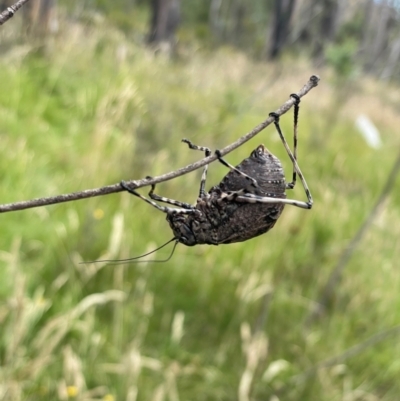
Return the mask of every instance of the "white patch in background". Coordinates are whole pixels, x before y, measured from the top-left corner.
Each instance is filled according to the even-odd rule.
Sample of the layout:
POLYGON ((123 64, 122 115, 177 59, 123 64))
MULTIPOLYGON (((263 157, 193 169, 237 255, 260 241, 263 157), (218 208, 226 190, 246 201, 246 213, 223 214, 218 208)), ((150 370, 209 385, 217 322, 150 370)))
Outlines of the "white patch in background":
POLYGON ((272 362, 271 362, 261 378, 265 381, 270 382, 280 373, 287 370, 290 366, 290 364, 287 360, 280 359, 272 362))
POLYGON ((184 334, 184 320, 185 316, 184 312, 180 311, 177 311, 174 316, 173 320, 172 325, 171 339, 173 343, 178 344, 179 344, 184 334))
POLYGON ((372 122, 366 115, 362 114, 357 117, 355 124, 357 128, 365 140, 368 145, 372 148, 377 149, 381 147, 382 143, 379 131, 372 122))

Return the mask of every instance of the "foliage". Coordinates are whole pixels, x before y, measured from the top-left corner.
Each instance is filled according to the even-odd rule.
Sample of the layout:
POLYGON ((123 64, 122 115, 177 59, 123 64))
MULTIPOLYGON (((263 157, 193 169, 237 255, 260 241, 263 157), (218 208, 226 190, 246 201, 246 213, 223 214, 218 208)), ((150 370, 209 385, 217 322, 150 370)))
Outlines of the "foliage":
POLYGON ((351 40, 347 40, 340 44, 332 45, 327 48, 325 57, 328 65, 332 66, 337 76, 341 78, 349 78, 352 74, 356 67, 355 60, 355 56, 354 56, 357 46, 355 42, 351 40))
MULTIPOLYGON (((351 61, 355 70, 363 70, 384 79, 399 80, 399 21, 400 15, 397 2, 384 1, 360 0, 356 2, 348 0, 307 0, 292 2, 254 0, 250 2, 245 0, 197 0, 185 1, 177 0, 180 5, 180 23, 176 39, 182 43, 197 41, 203 46, 232 46, 245 52, 249 56, 259 60, 266 58, 269 49, 276 49, 273 57, 283 57, 308 54, 318 66, 323 62, 334 63, 335 68, 341 68, 340 74, 348 74, 351 61), (288 9, 292 9, 289 3, 295 4, 294 12, 287 22, 288 9), (342 69, 339 60, 345 56, 345 64, 342 69), (283 12, 276 12, 282 6, 287 11, 283 12), (324 54, 328 54, 328 61, 323 58, 324 54), (353 49, 353 54, 348 53, 353 49)), ((153 2, 146 0, 92 0, 88 2, 73 0, 59 0, 62 6, 80 11, 85 10, 91 13, 101 13, 116 26, 138 40, 144 41, 149 35, 150 15, 153 2)), ((163 0, 159 5, 171 3, 163 0)))
MULTIPOLYGON (((394 400, 400 392, 397 339, 390 337, 326 368, 308 374, 317 363, 338 354, 399 323, 399 274, 400 202, 389 203, 347 267, 325 316, 310 327, 303 324, 337 259, 370 210, 382 186, 398 148, 396 103, 398 87, 385 88, 365 79, 337 105, 334 89, 327 78, 301 102, 299 141, 299 161, 316 201, 312 212, 288 207, 272 232, 245 243, 216 247, 177 248, 172 260, 163 264, 149 262, 133 265, 78 264, 83 260, 137 256, 172 238, 164 216, 136 198, 121 194, 1 215, 0 260, 0 400, 164 400, 310 400, 394 400), (360 111, 370 115, 381 131, 385 145, 379 150, 369 149, 354 129, 354 119, 360 111)), ((69 25, 46 52, 37 53, 32 46, 16 46, 1 58, 2 88, 0 95, 0 198, 3 203, 90 188, 169 171, 202 157, 201 153, 189 151, 179 140, 184 137, 214 149, 226 145, 261 122, 313 73, 307 63, 256 64, 238 52, 222 48, 213 54, 188 49, 176 62, 134 44, 101 20, 94 26, 69 25)), ((288 178, 292 168, 272 126, 226 159, 236 164, 261 142, 283 160, 288 178)), ((158 186, 157 193, 189 202, 196 200, 200 171, 158 186)), ((218 183, 227 170, 216 162, 210 166, 208 186, 218 183)), ((281 121, 289 138, 292 130, 292 116, 286 114, 281 121)), ((303 198, 302 188, 295 188, 292 197, 303 198)), ((161 260, 169 251, 162 251, 154 257, 161 260)))

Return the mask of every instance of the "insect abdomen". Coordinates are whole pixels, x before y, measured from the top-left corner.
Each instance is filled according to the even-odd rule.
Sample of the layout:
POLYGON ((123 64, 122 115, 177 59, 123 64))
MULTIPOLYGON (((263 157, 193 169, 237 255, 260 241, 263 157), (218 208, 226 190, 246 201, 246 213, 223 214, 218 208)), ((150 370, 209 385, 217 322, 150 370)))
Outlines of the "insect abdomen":
MULTIPOLYGON (((212 188, 209 192, 211 198, 207 205, 203 203, 198 205, 213 227, 213 240, 220 244, 225 244, 245 241, 269 231, 275 224, 284 208, 284 204, 265 203, 265 204, 253 202, 250 198, 245 202, 237 200, 228 200, 221 199, 221 194, 233 193, 239 191, 258 196, 274 198, 286 198, 285 189, 286 184, 283 169, 279 160, 261 145, 235 168, 245 175, 232 170, 223 178, 220 184, 212 188)), ((202 238, 207 239, 203 232, 202 238)))

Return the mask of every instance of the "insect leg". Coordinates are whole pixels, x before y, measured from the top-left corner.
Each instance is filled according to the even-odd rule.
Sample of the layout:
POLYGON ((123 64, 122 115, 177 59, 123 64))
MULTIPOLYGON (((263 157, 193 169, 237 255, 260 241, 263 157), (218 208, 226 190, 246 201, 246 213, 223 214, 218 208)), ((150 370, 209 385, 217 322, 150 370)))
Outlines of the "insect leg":
POLYGON ((235 200, 238 202, 253 203, 259 203, 282 204, 287 204, 306 209, 312 209, 312 202, 306 202, 289 199, 276 198, 272 197, 264 197, 248 193, 247 193, 243 195, 236 196, 235 200))
MULTIPOLYGON (((296 94, 289 95, 295 99, 294 110, 294 127, 293 134, 293 155, 296 161, 297 161, 297 141, 298 123, 299 107, 300 101, 300 97, 296 94)), ((296 181, 296 171, 294 165, 293 166, 293 175, 292 182, 286 184, 286 188, 288 189, 292 189, 295 187, 296 181)))
MULTIPOLYGON (((203 171, 200 184, 199 195, 200 198, 209 197, 205 190, 205 186, 208 168, 208 164, 204 167, 203 171)), ((190 141, 187 139, 182 139, 182 143, 183 142, 187 143, 190 149, 203 151, 205 152, 205 156, 207 157, 211 155, 211 150, 207 147, 199 146, 194 144, 190 141)))
POLYGON ((218 203, 222 203, 224 201, 230 201, 235 200, 238 196, 242 195, 246 195, 246 191, 243 189, 236 191, 229 191, 221 193, 219 198, 218 199, 218 203))
MULTIPOLYGON (((296 156, 292 153, 284 136, 280 127, 279 120, 279 116, 275 113, 270 113, 270 117, 274 117, 274 123, 281 140, 293 164, 294 170, 293 178, 294 178, 293 182, 288 184, 288 188, 293 188, 295 181, 295 174, 297 173, 301 181, 307 197, 307 201, 304 205, 309 205, 308 209, 312 207, 313 203, 313 199, 305 179, 303 175, 297 162, 296 156)), ((298 108, 297 111, 297 116, 295 113, 296 130, 297 132, 297 124, 298 108)), ((294 140, 296 144, 295 149, 297 149, 297 133, 294 140)), ((304 207, 303 205, 298 207, 304 207)), ((296 206, 298 205, 292 204, 296 206)), ((296 114, 296 107, 295 112, 296 114)))
MULTIPOLYGON (((221 193, 220 198, 219 196, 218 202, 222 202, 223 200, 228 201, 236 200, 241 202, 250 203, 288 203, 286 199, 277 198, 271 193, 267 193, 265 197, 252 194, 243 189, 236 191, 229 191, 221 193)), ((296 205, 301 204, 303 205, 299 207, 309 208, 306 203, 297 201, 291 201, 290 199, 290 204, 296 203, 296 205)))
POLYGON ((267 194, 268 196, 263 197, 259 196, 246 192, 242 189, 243 190, 222 193, 218 201, 220 204, 223 200, 230 201, 234 200, 235 201, 247 203, 260 203, 283 204, 287 204, 302 208, 309 209, 311 208, 310 204, 305 202, 295 200, 287 199, 276 198, 271 194, 267 194))
MULTIPOLYGON (((157 201, 166 203, 170 204, 186 209, 193 209, 194 207, 190 204, 172 199, 160 196, 154 193, 154 190, 156 185, 152 184, 150 190, 148 194, 150 198, 157 201)), ((148 179, 153 177, 147 176, 147 180, 148 179)))
POLYGON ((219 161, 225 166, 239 174, 248 180, 252 182, 251 186, 252 185, 254 187, 258 187, 258 184, 256 180, 244 173, 232 165, 222 158, 221 154, 219 150, 216 150, 215 152, 217 156, 219 161))
POLYGON ((124 189, 133 195, 137 196, 157 209, 165 213, 187 214, 196 213, 197 209, 193 208, 189 209, 181 208, 174 208, 162 206, 159 205, 155 202, 149 199, 148 199, 132 189, 127 185, 125 181, 121 181, 120 185, 124 189))

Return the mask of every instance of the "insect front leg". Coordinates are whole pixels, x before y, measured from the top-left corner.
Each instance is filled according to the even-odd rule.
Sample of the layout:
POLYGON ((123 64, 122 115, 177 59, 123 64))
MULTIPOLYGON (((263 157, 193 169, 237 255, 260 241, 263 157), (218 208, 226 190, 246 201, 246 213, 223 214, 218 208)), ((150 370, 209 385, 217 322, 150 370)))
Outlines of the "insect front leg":
MULTIPOLYGON (((186 209, 192 209, 195 207, 194 206, 188 203, 179 201, 172 199, 160 196, 154 193, 155 188, 156 184, 152 184, 150 190, 148 194, 150 198, 157 201, 166 203, 170 204, 186 209)), ((146 179, 150 179, 153 177, 147 176, 146 179)))
MULTIPOLYGON (((205 186, 207 175, 208 168, 208 164, 204 167, 203 171, 200 184, 199 194, 199 198, 208 198, 209 194, 205 192, 205 186)), ((194 144, 190 141, 187 139, 182 139, 182 142, 187 143, 190 149, 203 151, 205 152, 205 156, 207 157, 211 155, 211 150, 207 147, 199 146, 194 144)))
MULTIPOLYGON (((121 181, 120 185, 123 189, 127 191, 133 195, 138 197, 150 204, 157 209, 165 213, 186 214, 196 213, 197 211, 198 210, 193 207, 189 208, 175 208, 167 207, 159 205, 155 202, 143 196, 139 193, 129 187, 125 181, 121 181)), ((167 199, 168 198, 165 198, 159 197, 163 199, 167 199)), ((174 201, 169 199, 167 200, 170 201, 174 201)), ((173 202, 178 202, 179 204, 178 200, 173 202)), ((169 203, 171 202, 166 202, 169 203)), ((176 204, 178 203, 173 203, 176 204)))

